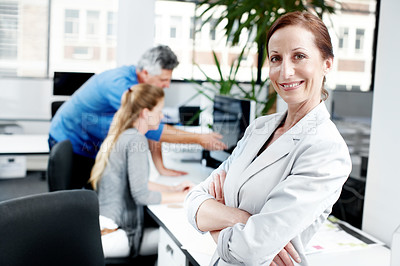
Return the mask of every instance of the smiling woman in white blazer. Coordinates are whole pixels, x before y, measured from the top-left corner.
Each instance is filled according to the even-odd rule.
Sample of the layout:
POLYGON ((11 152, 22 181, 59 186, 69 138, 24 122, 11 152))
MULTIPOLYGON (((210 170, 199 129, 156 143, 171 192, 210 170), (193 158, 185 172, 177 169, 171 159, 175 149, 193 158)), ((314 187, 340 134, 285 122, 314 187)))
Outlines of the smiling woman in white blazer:
POLYGON ((280 262, 282 251, 288 243, 292 243, 302 259, 297 261, 302 265, 307 265, 307 260, 304 254, 305 248, 308 242, 328 216, 340 195, 342 187, 351 170, 351 161, 347 146, 332 121, 324 103, 327 93, 324 87, 325 76, 330 70, 333 64, 332 44, 326 27, 318 17, 306 12, 292 12, 283 16, 274 23, 268 34, 267 43, 271 83, 276 91, 289 106, 286 112, 258 118, 248 128, 230 157, 203 182, 194 188, 187 196, 185 206, 190 223, 201 232, 210 232, 217 244, 217 250, 210 264, 215 265, 275 265, 280 262))

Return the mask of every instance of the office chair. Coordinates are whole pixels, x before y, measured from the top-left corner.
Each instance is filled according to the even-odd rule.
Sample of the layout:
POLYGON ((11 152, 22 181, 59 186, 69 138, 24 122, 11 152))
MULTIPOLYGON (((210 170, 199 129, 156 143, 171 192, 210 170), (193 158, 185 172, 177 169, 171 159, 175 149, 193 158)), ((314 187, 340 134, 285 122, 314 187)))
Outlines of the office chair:
POLYGON ((72 190, 68 191, 49 192, 0 202, 0 265, 10 265, 14 266, 23 265, 32 265, 51 266, 55 265, 68 266, 73 265, 92 266, 105 265, 101 241, 99 222, 99 209, 97 196, 94 191, 86 190, 72 190))
MULTIPOLYGON (((82 156, 78 156, 74 155, 71 142, 68 140, 56 143, 51 149, 48 163, 47 174, 49 192, 63 190, 79 189, 85 186, 90 176, 90 169, 92 168, 94 160, 89 159, 85 160, 82 156)), ((135 258, 128 257, 124 258, 106 258, 105 261, 106 265, 131 265, 135 263, 138 265, 154 265, 157 256, 140 256, 135 258)), ((89 188, 88 184, 85 188, 89 188)))
POLYGON ((84 188, 91 189, 91 186, 87 183, 90 177, 90 173, 94 163, 94 159, 81 156, 73 153, 72 143, 68 140, 64 140, 55 144, 51 149, 48 162, 47 174, 49 191, 76 189, 84 188))
POLYGON ((71 142, 68 140, 66 140, 55 144, 52 148, 49 156, 47 172, 49 191, 66 190, 71 188, 72 169, 73 165, 73 151, 71 142))

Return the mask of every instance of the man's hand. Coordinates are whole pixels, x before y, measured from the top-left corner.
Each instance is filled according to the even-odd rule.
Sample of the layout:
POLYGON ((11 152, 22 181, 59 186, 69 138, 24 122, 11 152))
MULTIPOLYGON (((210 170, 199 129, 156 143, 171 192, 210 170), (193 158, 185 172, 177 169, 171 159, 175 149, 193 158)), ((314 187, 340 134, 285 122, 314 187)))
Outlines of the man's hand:
POLYGON ((220 150, 227 149, 227 148, 226 144, 221 141, 222 137, 223 136, 217 133, 209 133, 207 134, 201 134, 200 137, 201 138, 199 143, 204 149, 209 150, 220 150))
POLYGON ((294 265, 291 258, 292 258, 298 263, 302 262, 299 255, 291 243, 290 241, 275 257, 270 265, 271 266, 294 266, 294 265))

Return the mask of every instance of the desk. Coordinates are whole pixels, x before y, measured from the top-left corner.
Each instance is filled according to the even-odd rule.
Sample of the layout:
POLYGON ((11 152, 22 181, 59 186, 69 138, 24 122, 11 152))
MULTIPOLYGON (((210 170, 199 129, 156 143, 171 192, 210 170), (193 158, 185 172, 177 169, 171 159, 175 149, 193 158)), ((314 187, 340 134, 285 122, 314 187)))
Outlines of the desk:
MULTIPOLYGON (((159 252, 158 266, 185 265, 189 262, 193 265, 208 265, 212 255, 216 247, 215 243, 209 234, 202 235, 195 230, 188 222, 183 207, 183 203, 171 204, 151 205, 147 206, 148 213, 161 227, 159 248, 159 252), (193 245, 202 248, 206 248, 208 252, 198 252, 192 249, 193 245), (186 246, 182 249, 182 245, 186 246)), ((168 177, 160 176, 151 178, 152 181, 167 184, 174 184, 179 183, 185 180, 189 180, 197 184, 201 182, 210 175, 214 169, 201 165, 200 162, 182 162, 178 159, 171 159, 175 157, 173 153, 164 155, 164 163, 167 168, 189 172, 188 175, 180 177, 168 177)))
MULTIPOLYGON (((158 266, 169 265, 198 265, 208 265, 216 246, 209 233, 203 235, 197 232, 188 222, 183 208, 183 204, 164 204, 160 205, 149 205, 147 208, 148 212, 161 227, 160 232, 159 255, 158 266)), ((390 266, 390 250, 383 246, 373 246, 349 251, 327 252, 316 253, 308 255, 309 265, 314 266, 335 266, 339 265, 344 266, 351 266, 355 265, 372 266, 379 265, 386 266, 390 266)), ((179 182, 185 179, 189 179, 196 183, 200 182, 206 178, 213 169, 202 166, 198 163, 181 163, 164 157, 165 165, 170 168, 187 171, 189 175, 185 177, 174 178, 168 177, 159 177, 152 180, 163 183, 179 182)))
POLYGON ((0 155, 44 155, 49 154, 49 149, 47 140, 49 135, 26 135, 20 134, 4 135, 0 134, 0 155))

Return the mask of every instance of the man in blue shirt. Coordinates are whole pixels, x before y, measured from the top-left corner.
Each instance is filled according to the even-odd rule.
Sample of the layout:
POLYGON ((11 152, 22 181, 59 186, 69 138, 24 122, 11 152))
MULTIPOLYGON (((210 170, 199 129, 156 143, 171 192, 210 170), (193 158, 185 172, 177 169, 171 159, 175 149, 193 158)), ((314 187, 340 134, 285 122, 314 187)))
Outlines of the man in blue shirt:
MULTIPOLYGON (((114 114, 120 106, 122 94, 133 85, 140 83, 145 83, 168 89, 170 85, 173 70, 179 63, 176 56, 169 47, 160 45, 145 52, 136 66, 124 66, 106 71, 93 76, 74 93, 70 99, 63 104, 52 119, 49 135, 49 142, 50 148, 56 143, 67 139, 71 141, 75 157, 74 162, 84 160, 91 166, 82 171, 89 177, 91 168, 99 148, 106 136, 114 114)), ((226 148, 225 144, 220 141, 221 137, 219 134, 197 134, 185 132, 168 125, 161 124, 156 131, 149 131, 147 135, 152 153, 153 160, 158 171, 163 175, 177 176, 187 173, 165 168, 162 161, 160 142, 185 143, 197 143, 209 150, 218 150, 226 148)))

